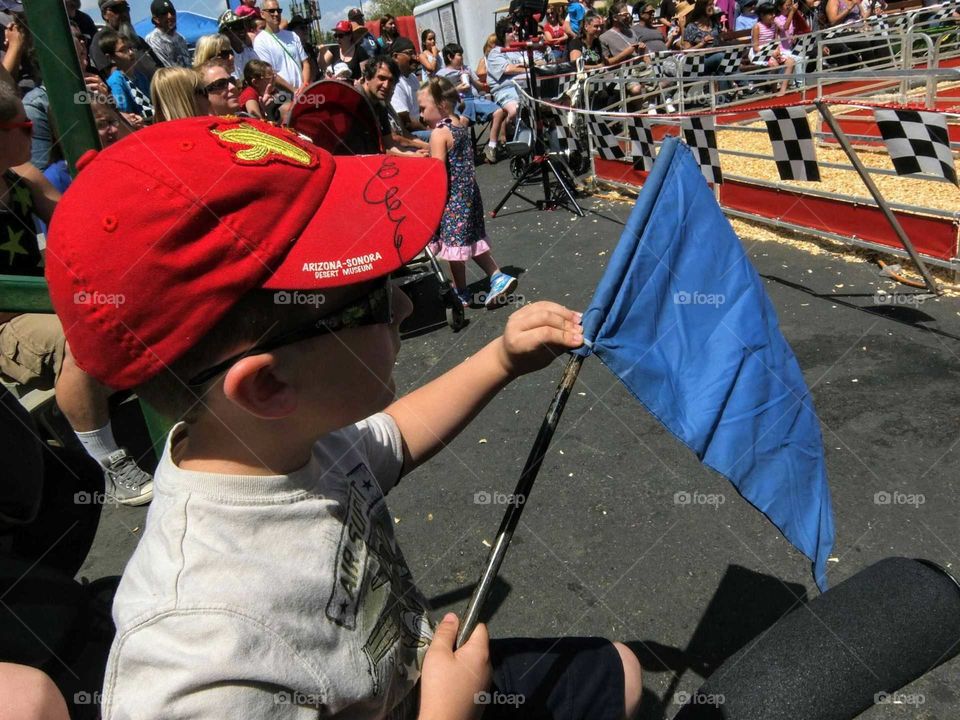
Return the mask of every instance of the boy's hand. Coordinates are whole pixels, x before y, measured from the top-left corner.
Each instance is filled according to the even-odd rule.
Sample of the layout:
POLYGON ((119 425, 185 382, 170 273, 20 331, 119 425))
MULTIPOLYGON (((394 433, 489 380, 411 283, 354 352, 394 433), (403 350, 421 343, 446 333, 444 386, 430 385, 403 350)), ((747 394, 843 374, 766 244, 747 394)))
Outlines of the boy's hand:
POLYGON ((489 639, 485 624, 478 624, 469 639, 461 648, 454 650, 459 623, 456 614, 448 613, 437 627, 433 639, 425 657, 421 679, 421 690, 419 720, 473 720, 481 716, 486 706, 475 701, 476 695, 489 689, 492 674, 489 658, 489 639))
POLYGON ((500 351, 501 363, 510 377, 515 377, 544 368, 561 353, 579 347, 583 344, 583 332, 580 314, 551 301, 541 301, 524 306, 512 314, 508 320, 501 340, 500 351))

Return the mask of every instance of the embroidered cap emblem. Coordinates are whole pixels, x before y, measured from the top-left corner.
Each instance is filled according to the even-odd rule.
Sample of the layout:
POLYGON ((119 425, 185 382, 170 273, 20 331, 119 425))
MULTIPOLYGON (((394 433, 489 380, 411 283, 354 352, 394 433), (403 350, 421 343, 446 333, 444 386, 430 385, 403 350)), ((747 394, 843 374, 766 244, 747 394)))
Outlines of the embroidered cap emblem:
POLYGON ((245 164, 265 164, 272 161, 283 161, 308 167, 316 164, 316 157, 298 145, 263 131, 247 123, 221 130, 210 130, 224 143, 247 146, 243 149, 234 149, 234 157, 245 164))

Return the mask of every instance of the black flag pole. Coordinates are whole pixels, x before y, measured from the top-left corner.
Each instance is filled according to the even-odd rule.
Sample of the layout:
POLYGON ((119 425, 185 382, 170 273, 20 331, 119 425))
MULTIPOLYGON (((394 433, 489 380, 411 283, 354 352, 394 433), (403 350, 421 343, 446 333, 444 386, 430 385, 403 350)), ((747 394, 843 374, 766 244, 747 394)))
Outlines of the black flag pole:
POLYGON ((574 355, 568 360, 555 395, 547 411, 501 523, 496 539, 490 551, 485 568, 474 590, 465 614, 462 618, 457 639, 457 647, 462 646, 469 638, 477 624, 480 612, 488 598, 536 478, 582 364, 583 356, 574 355))

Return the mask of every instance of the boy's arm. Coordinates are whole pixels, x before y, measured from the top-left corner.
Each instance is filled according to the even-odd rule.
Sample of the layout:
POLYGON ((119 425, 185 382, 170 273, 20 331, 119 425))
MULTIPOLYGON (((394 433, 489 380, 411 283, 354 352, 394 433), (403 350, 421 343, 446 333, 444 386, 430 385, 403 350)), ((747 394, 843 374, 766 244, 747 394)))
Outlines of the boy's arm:
POLYGON ((435 380, 392 403, 385 411, 394 418, 403 439, 404 459, 402 475, 410 472, 453 440, 498 392, 516 377, 545 367, 559 354, 582 345, 583 340, 580 314, 552 302, 537 302, 523 307, 510 316, 503 335, 457 366, 435 380))

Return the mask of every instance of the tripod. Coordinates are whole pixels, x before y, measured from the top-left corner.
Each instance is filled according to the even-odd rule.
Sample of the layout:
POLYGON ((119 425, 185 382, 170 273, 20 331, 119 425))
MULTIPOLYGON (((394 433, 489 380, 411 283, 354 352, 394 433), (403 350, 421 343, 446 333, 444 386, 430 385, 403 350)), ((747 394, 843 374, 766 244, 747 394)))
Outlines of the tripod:
POLYGON ((561 206, 583 217, 585 214, 576 201, 574 193, 569 186, 556 161, 551 158, 543 139, 544 126, 538 102, 539 94, 534 66, 534 50, 544 46, 530 41, 511 46, 511 50, 522 47, 527 53, 526 75, 531 97, 534 99, 531 112, 534 129, 534 142, 530 164, 501 199, 491 213, 491 217, 495 217, 511 196, 515 196, 539 209, 551 210, 561 206), (535 201, 522 194, 518 188, 539 172, 544 194, 544 200, 535 201))

